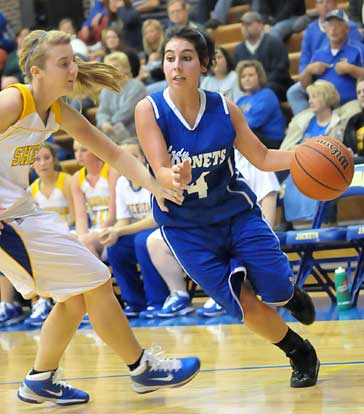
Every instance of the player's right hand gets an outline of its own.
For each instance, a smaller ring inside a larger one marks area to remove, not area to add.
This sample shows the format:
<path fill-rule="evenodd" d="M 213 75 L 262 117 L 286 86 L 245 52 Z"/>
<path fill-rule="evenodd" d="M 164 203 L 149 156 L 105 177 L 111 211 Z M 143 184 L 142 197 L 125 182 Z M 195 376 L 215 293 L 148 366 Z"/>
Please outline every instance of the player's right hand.
<path fill-rule="evenodd" d="M 180 190 L 186 190 L 190 189 L 188 184 L 192 181 L 192 170 L 189 158 L 182 161 L 182 162 L 172 166 L 172 183 L 174 188 Z"/>

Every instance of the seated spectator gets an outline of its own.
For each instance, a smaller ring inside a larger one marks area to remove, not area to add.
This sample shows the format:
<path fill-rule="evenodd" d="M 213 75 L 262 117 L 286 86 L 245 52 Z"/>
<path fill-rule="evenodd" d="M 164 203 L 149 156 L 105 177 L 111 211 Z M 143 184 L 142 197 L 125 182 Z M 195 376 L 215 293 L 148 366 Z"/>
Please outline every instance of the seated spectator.
<path fill-rule="evenodd" d="M 168 0 L 167 6 L 168 20 L 166 24 L 166 28 L 176 25 L 179 26 L 186 26 L 197 29 L 201 29 L 200 25 L 194 22 L 190 21 L 189 17 L 188 8 L 188 3 L 184 0 Z"/>
<path fill-rule="evenodd" d="M 345 129 L 343 143 L 351 150 L 354 157 L 354 164 L 360 164 L 364 163 L 364 78 L 359 78 L 357 82 L 356 90 L 357 94 L 357 100 L 359 104 L 361 111 L 351 117 L 348 122 Z"/>
<path fill-rule="evenodd" d="M 4 67 L 1 78 L 1 88 L 4 89 L 9 85 L 15 83 L 24 83 L 24 77 L 21 69 L 19 63 L 18 51 L 21 49 L 25 38 L 29 33 L 29 29 L 23 28 L 17 32 L 16 37 L 17 48 L 8 54 Z"/>
<path fill-rule="evenodd" d="M 262 16 L 265 27 L 265 31 L 278 38 L 283 41 L 286 41 L 294 31 L 294 24 L 300 16 L 304 15 L 306 11 L 305 6 L 305 1 L 299 0 L 259 0 L 257 3 L 257 10 Z"/>
<path fill-rule="evenodd" d="M 86 148 L 81 146 L 76 140 L 74 146 L 75 157 L 82 168 L 73 175 L 71 185 L 72 193 L 74 204 L 76 231 L 78 237 L 94 255 L 105 260 L 106 256 L 103 246 L 100 241 L 100 231 L 114 224 L 116 219 L 115 194 L 115 188 L 117 177 L 116 171 L 111 168 Z"/>
<path fill-rule="evenodd" d="M 356 99 L 356 80 L 364 75 L 364 67 L 363 50 L 361 45 L 351 44 L 348 41 L 349 27 L 347 15 L 341 10 L 337 9 L 330 12 L 326 17 L 326 33 L 329 40 L 329 45 L 321 48 L 314 53 L 311 62 L 300 75 L 300 83 L 304 89 L 316 79 L 322 79 L 333 83 L 339 93 L 341 106 L 351 100 Z"/>
<path fill-rule="evenodd" d="M 81 29 L 78 34 L 78 37 L 82 40 L 88 45 L 93 45 L 101 41 L 101 37 L 102 31 L 106 28 L 109 23 L 108 13 L 109 13 L 108 5 L 110 0 L 96 0 L 93 7 L 90 10 L 88 16 L 84 22 Z"/>
<path fill-rule="evenodd" d="M 286 135 L 280 147 L 285 150 L 294 150 L 296 146 L 308 139 L 321 135 L 326 135 L 337 139 L 343 142 L 343 132 L 349 119 L 353 114 L 357 113 L 359 108 L 356 101 L 350 102 L 343 106 L 339 107 L 340 99 L 338 92 L 334 85 L 330 82 L 323 80 L 317 80 L 307 87 L 309 99 L 309 108 L 293 117 L 288 127 Z"/>
<path fill-rule="evenodd" d="M 149 19 L 144 22 L 142 28 L 143 49 L 144 51 L 146 63 L 148 62 L 148 58 L 152 52 L 160 52 L 161 48 L 164 38 L 164 33 L 163 28 L 161 24 L 158 20 L 154 19 Z"/>
<path fill-rule="evenodd" d="M 286 136 L 281 145 L 281 149 L 288 150 L 294 150 L 297 145 L 302 143 L 306 140 L 321 135 L 327 135 L 342 141 L 345 126 L 351 116 L 358 111 L 358 105 L 356 101 L 350 102 L 338 108 L 340 99 L 337 91 L 335 87 L 332 83 L 322 80 L 317 80 L 313 84 L 308 86 L 307 91 L 309 95 L 309 102 L 310 108 L 294 116 L 289 125 Z M 306 222 L 312 220 L 318 206 L 318 202 L 303 195 L 294 184 L 289 174 L 285 182 L 285 188 L 284 207 L 285 217 L 288 222 Z"/>
<path fill-rule="evenodd" d="M 325 28 L 326 24 L 325 19 L 328 13 L 337 8 L 337 0 L 315 0 L 315 7 L 319 17 L 313 21 L 307 28 L 304 33 L 301 45 L 301 50 L 299 64 L 299 73 L 303 72 L 307 65 L 311 62 L 314 52 L 324 47 L 329 45 L 329 40 L 326 34 Z M 294 114 L 296 114 L 307 108 L 307 95 L 305 89 L 303 89 L 300 82 L 297 82 L 289 88 L 287 92 L 287 99 Z M 361 43 L 361 35 L 354 22 L 349 21 L 349 39 L 350 43 Z"/>
<path fill-rule="evenodd" d="M 65 172 L 61 171 L 61 167 L 58 160 L 57 152 L 58 150 L 56 146 L 46 141 L 40 145 L 32 167 L 38 176 L 29 187 L 33 198 L 39 207 L 45 210 L 55 212 L 71 227 L 74 223 L 74 214 L 73 201 L 71 189 L 71 176 Z"/>
<path fill-rule="evenodd" d="M 234 66 L 230 57 L 226 49 L 220 47 L 216 47 L 215 57 L 216 63 L 212 68 L 210 74 L 202 77 L 200 85 L 201 88 L 210 91 L 220 92 L 234 101 L 236 101 L 242 94 L 238 86 L 237 75 L 234 69 Z"/>
<path fill-rule="evenodd" d="M 4 274 L 0 272 L 0 327 L 6 327 L 18 324 L 28 317 L 27 313 L 23 309 L 21 305 L 17 300 L 16 290 Z"/>
<path fill-rule="evenodd" d="M 130 64 L 132 76 L 135 78 L 138 77 L 140 69 L 140 60 L 138 55 L 136 51 L 125 44 L 122 33 L 122 29 L 118 24 L 113 24 L 103 31 L 102 36 L 102 41 L 104 48 L 104 54 L 106 55 L 110 54 L 114 52 L 122 52 L 126 54 L 128 58 Z"/>
<path fill-rule="evenodd" d="M 278 149 L 284 137 L 285 127 L 285 120 L 278 99 L 272 90 L 266 87 L 267 80 L 265 72 L 260 62 L 255 60 L 240 61 L 237 67 L 237 75 L 240 88 L 244 95 L 237 100 L 236 104 L 240 107 L 246 118 L 248 125 L 253 131 L 268 148 Z"/>
<path fill-rule="evenodd" d="M 143 24 L 143 36 L 144 64 L 141 68 L 138 78 L 148 85 L 155 82 L 163 81 L 165 78 L 162 68 L 162 57 L 160 52 L 164 37 L 163 27 L 159 21 L 154 19 L 147 19 Z"/>
<path fill-rule="evenodd" d="M 273 90 L 281 101 L 286 100 L 286 92 L 288 88 L 292 83 L 289 73 L 289 61 L 287 48 L 282 41 L 268 33 L 264 33 L 264 27 L 262 18 L 257 12 L 246 12 L 241 19 L 241 28 L 244 40 L 235 47 L 232 57 L 235 66 L 241 60 L 256 60 L 260 61 L 267 75 L 267 87 Z"/>
<path fill-rule="evenodd" d="M 136 79 L 132 78 L 131 74 L 131 70 L 128 58 L 126 54 L 122 52 L 115 52 L 105 57 L 105 63 L 109 64 L 117 68 L 121 73 L 125 75 L 125 80 L 122 84 L 122 88 L 120 92 L 115 92 L 108 89 L 102 89 L 99 98 L 99 106 L 96 115 L 96 125 L 115 142 L 120 144 L 126 138 L 135 133 L 134 114 L 135 106 L 140 100 L 146 96 L 146 91 L 143 83 Z"/>
<path fill-rule="evenodd" d="M 159 228 L 148 236 L 147 243 L 148 251 L 152 262 L 155 267 L 168 287 L 170 293 L 164 302 L 162 307 L 158 308 L 149 306 L 142 314 L 143 317 L 150 318 L 166 318 L 182 316 L 192 313 L 194 309 L 191 304 L 191 299 L 187 289 L 185 277 L 187 276 L 180 265 L 176 260 L 162 236 Z"/>
<path fill-rule="evenodd" d="M 150 192 L 124 177 L 119 177 L 116 186 L 116 201 L 117 211 L 116 216 L 118 221 L 111 227 L 104 229 L 100 234 L 100 240 L 103 246 L 107 246 L 108 259 L 121 291 L 123 299 L 126 303 L 125 314 L 129 317 L 136 317 L 147 309 L 149 313 L 161 308 L 169 293 L 168 288 L 153 265 L 148 253 L 146 243 L 147 238 L 155 229 L 157 225 L 151 214 L 150 197 Z M 137 141 L 129 139 L 123 146 L 142 162 L 146 162 Z M 143 280 L 142 281 L 137 267 L 139 263 Z"/>
<path fill-rule="evenodd" d="M 86 43 L 77 37 L 76 30 L 73 23 L 72 19 L 68 18 L 63 18 L 59 23 L 58 28 L 59 30 L 69 34 L 71 37 L 71 46 L 74 53 L 82 59 L 84 60 L 88 60 L 88 49 Z"/>
<path fill-rule="evenodd" d="M 147 63 L 141 67 L 141 70 L 138 78 L 142 80 L 145 85 L 149 85 L 154 84 L 158 82 L 162 82 L 166 79 L 162 67 L 162 56 L 160 51 L 156 52 L 153 52 L 149 55 Z"/>
<path fill-rule="evenodd" d="M 141 29 L 142 25 L 140 13 L 140 10 L 143 5 L 151 2 L 154 3 L 154 0 L 145 0 L 147 1 L 139 0 L 113 0 L 114 4 L 109 8 L 113 7 L 113 10 L 117 15 L 123 28 L 122 31 L 125 44 L 139 52 L 142 50 L 142 44 Z"/>
<path fill-rule="evenodd" d="M 71 176 L 62 171 L 57 156 L 57 147 L 47 142 L 45 142 L 40 145 L 32 167 L 35 171 L 38 177 L 29 188 L 33 198 L 38 206 L 42 209 L 49 211 L 54 212 L 71 227 L 74 221 L 73 207 L 73 203 L 71 191 Z M 36 302 L 33 302 L 31 315 L 24 320 L 24 324 L 29 327 L 38 327 L 42 325 L 46 319 L 52 308 L 52 303 L 49 299 L 40 297 Z"/>
<path fill-rule="evenodd" d="M 5 52 L 10 53 L 14 50 L 16 49 L 16 41 L 14 33 L 5 16 L 1 11 L 0 14 L 0 49 L 3 49 Z"/>
<path fill-rule="evenodd" d="M 147 86 L 147 94 L 149 95 L 155 92 L 162 90 L 167 86 L 162 66 L 162 57 L 160 53 L 161 46 L 163 42 L 164 36 L 163 27 L 159 21 L 155 19 L 146 19 L 143 25 L 143 44 L 145 59 L 145 64 L 141 69 L 139 77 Z"/>
<path fill-rule="evenodd" d="M 230 8 L 237 5 L 246 4 L 251 4 L 251 9 L 255 11 L 256 4 L 260 0 L 207 0 L 203 1 L 197 1 L 196 9 L 193 14 L 196 16 L 196 21 L 201 24 L 203 24 L 205 28 L 215 29 L 217 27 L 222 24 L 226 24 L 229 11 Z"/>

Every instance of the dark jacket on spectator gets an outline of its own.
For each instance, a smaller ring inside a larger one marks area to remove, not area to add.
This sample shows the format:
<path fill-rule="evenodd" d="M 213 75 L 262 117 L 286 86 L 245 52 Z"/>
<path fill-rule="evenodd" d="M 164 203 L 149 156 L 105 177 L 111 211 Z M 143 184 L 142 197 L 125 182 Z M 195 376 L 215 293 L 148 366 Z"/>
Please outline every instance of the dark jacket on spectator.
<path fill-rule="evenodd" d="M 264 22 L 273 25 L 282 20 L 288 19 L 292 16 L 297 16 L 304 15 L 306 11 L 305 4 L 305 0 L 259 0 L 258 12 L 262 15 Z"/>
<path fill-rule="evenodd" d="M 267 75 L 267 83 L 266 87 L 272 89 L 282 102 L 285 100 L 285 95 L 288 88 L 292 83 L 289 73 L 289 60 L 286 46 L 277 38 L 269 34 L 265 33 L 261 42 L 254 54 L 251 54 L 244 41 L 242 42 L 234 49 L 232 58 L 235 65 L 241 60 L 257 60 L 261 62 Z"/>

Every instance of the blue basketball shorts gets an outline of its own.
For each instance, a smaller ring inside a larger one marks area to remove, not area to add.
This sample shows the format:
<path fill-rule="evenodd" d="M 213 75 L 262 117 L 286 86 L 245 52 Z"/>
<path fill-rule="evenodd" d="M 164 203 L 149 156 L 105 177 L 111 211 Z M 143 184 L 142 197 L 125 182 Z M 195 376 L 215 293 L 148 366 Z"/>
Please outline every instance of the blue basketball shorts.
<path fill-rule="evenodd" d="M 210 296 L 226 309 L 230 315 L 243 319 L 243 311 L 239 299 L 242 282 L 247 278 L 255 290 L 256 294 L 260 296 L 264 302 L 277 306 L 285 304 L 293 295 L 293 277 L 290 265 L 287 257 L 280 248 L 279 241 L 268 224 L 263 218 L 259 206 L 253 209 L 246 211 L 221 222 L 202 227 L 162 227 L 162 235 L 179 263 L 188 275 Z"/>

